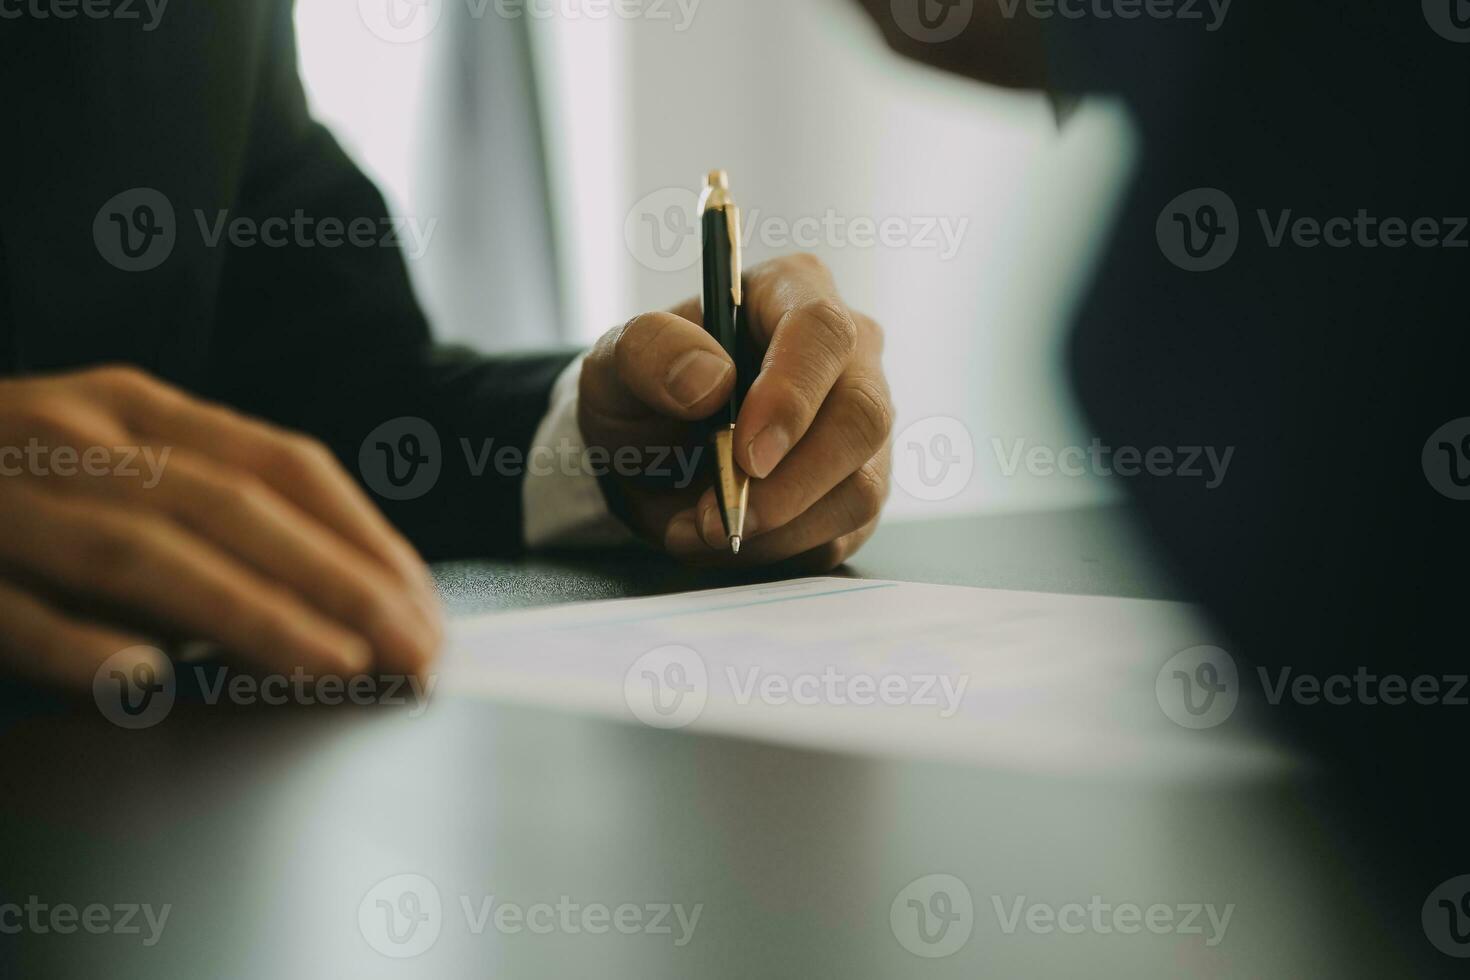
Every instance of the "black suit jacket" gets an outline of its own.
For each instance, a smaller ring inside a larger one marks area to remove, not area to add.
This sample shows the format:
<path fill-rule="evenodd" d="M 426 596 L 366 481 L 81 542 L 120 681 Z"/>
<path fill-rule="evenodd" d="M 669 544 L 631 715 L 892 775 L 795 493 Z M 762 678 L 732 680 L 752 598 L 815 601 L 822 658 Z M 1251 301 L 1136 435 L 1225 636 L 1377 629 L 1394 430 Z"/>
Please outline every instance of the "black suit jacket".
<path fill-rule="evenodd" d="M 171 0 L 153 31 L 142 21 L 21 17 L 0 22 L 0 368 L 8 374 L 54 371 L 105 362 L 130 362 L 196 393 L 320 437 L 355 475 L 363 440 L 380 424 L 401 417 L 422 417 L 439 433 L 442 473 L 430 492 L 406 502 L 376 498 L 391 517 L 431 559 L 513 551 L 521 545 L 520 479 L 513 473 L 473 475 L 461 445 L 526 448 L 546 407 L 550 385 L 571 354 L 490 358 L 433 344 L 397 248 L 381 246 L 386 209 L 380 194 L 308 112 L 299 79 L 290 0 Z M 288 234 L 283 248 L 208 240 L 222 212 L 258 225 L 275 218 L 273 239 L 280 242 L 281 220 L 371 222 L 373 245 L 324 247 L 321 236 Z M 117 268 L 124 228 L 139 249 L 147 240 L 139 228 L 162 227 L 163 214 L 138 215 L 136 192 L 99 217 L 117 195 L 140 188 L 158 192 L 172 210 L 175 241 L 165 260 L 144 272 Z"/>

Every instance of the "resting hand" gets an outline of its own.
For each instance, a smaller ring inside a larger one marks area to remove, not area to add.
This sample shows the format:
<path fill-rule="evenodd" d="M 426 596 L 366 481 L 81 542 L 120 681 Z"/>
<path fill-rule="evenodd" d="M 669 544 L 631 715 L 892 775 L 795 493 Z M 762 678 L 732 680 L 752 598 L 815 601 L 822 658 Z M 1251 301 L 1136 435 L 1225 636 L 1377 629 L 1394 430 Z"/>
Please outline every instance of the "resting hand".
<path fill-rule="evenodd" d="M 146 648 L 151 637 L 209 641 L 267 671 L 303 670 L 328 674 L 422 672 L 440 640 L 439 614 L 425 568 L 413 550 L 387 523 L 320 444 L 197 400 L 132 368 L 102 369 L 0 382 L 0 549 L 0 669 L 85 688 L 104 661 L 124 651 L 141 664 L 159 659 Z"/>

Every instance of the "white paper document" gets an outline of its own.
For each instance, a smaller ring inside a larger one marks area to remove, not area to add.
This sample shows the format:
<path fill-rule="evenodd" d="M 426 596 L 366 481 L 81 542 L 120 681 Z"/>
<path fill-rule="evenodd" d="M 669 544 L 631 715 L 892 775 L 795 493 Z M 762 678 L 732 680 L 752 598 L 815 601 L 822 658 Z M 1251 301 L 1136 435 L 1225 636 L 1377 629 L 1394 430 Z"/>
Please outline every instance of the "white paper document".
<path fill-rule="evenodd" d="M 851 579 L 820 578 L 658 597 L 585 603 L 454 620 L 440 682 L 442 692 L 601 714 L 658 728 L 717 733 L 835 751 L 964 760 L 986 765 L 1055 771 L 1258 772 L 1286 765 L 1287 758 L 1233 714 L 1239 683 L 1209 633 L 1191 606 L 1172 602 L 1034 593 Z M 1212 651 L 1204 664 L 1194 650 Z"/>

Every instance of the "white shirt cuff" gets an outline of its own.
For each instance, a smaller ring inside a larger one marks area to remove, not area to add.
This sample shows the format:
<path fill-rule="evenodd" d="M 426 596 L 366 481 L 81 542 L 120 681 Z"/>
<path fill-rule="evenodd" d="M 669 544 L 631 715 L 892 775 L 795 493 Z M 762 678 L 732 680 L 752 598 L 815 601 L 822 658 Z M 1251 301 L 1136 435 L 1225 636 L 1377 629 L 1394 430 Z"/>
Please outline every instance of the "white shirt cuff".
<path fill-rule="evenodd" d="M 527 459 L 534 464 L 528 466 L 522 487 L 525 543 L 529 549 L 610 547 L 625 544 L 634 539 L 628 529 L 610 513 L 596 477 L 585 464 L 586 446 L 577 420 L 579 380 L 584 357 L 578 357 L 557 379 L 552 389 L 548 411 L 537 428 Z"/>

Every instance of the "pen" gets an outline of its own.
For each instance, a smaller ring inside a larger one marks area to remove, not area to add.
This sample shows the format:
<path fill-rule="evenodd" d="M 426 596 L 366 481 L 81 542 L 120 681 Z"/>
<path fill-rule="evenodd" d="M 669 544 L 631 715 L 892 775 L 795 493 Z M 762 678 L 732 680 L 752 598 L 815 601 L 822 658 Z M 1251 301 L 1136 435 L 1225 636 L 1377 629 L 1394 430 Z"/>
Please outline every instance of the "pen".
<path fill-rule="evenodd" d="M 737 377 L 727 410 L 716 414 L 711 421 L 710 440 L 715 451 L 717 499 L 723 523 L 733 554 L 740 552 L 749 492 L 749 479 L 734 460 L 733 437 L 740 406 L 742 379 L 741 334 L 744 328 L 740 213 L 730 194 L 728 176 L 723 170 L 708 173 L 700 205 L 703 240 L 703 326 L 718 342 L 736 365 Z"/>

